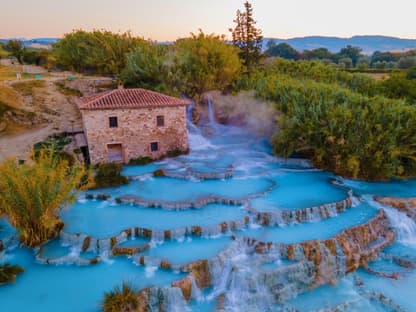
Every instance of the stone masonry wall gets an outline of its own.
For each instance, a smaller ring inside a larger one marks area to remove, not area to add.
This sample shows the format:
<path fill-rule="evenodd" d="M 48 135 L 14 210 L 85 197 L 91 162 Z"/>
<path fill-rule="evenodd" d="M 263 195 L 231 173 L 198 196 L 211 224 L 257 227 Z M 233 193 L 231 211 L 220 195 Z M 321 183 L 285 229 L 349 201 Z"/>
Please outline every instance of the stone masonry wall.
<path fill-rule="evenodd" d="M 107 144 L 122 144 L 123 158 L 123 162 L 127 163 L 131 158 L 135 158 L 147 156 L 155 159 L 165 155 L 168 151 L 177 150 L 185 151 L 189 149 L 186 125 L 186 106 L 177 106 L 173 107 L 155 107 L 131 109 L 99 110 L 82 110 L 83 123 L 88 143 L 90 158 L 92 164 L 108 162 Z M 118 128 L 110 128 L 109 123 L 109 117 L 117 117 L 118 121 Z M 158 151 L 151 153 L 150 142 L 158 142 Z M 157 126 L 157 116 L 164 116 L 164 126 Z"/>

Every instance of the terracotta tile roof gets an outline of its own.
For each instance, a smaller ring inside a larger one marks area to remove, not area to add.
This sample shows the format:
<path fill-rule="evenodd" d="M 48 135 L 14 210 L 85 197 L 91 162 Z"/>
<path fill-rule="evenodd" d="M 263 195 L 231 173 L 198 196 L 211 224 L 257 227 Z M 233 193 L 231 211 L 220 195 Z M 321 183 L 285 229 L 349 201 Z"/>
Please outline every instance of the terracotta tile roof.
<path fill-rule="evenodd" d="M 190 101 L 169 96 L 149 90 L 142 89 L 136 88 L 138 89 L 118 89 L 107 91 L 87 97 L 80 98 L 79 107 L 82 110 L 117 109 L 130 108 L 157 107 L 191 105 Z"/>

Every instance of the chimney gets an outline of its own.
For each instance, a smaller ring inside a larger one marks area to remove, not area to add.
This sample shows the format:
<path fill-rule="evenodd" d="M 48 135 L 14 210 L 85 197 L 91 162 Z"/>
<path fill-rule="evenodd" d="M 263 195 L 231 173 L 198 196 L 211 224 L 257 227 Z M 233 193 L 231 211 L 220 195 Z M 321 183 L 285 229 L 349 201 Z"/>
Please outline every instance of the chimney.
<path fill-rule="evenodd" d="M 120 83 L 119 81 L 118 86 L 119 91 L 120 90 L 124 89 L 124 87 L 121 81 Z"/>

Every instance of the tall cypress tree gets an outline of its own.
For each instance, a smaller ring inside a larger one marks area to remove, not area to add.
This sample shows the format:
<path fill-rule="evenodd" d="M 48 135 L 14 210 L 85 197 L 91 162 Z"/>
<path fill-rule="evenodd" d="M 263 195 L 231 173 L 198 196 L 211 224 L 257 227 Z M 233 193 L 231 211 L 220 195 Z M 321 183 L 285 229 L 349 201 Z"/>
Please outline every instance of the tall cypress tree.
<path fill-rule="evenodd" d="M 240 48 L 240 57 L 246 67 L 249 74 L 253 71 L 253 69 L 259 62 L 261 58 L 262 41 L 263 39 L 262 35 L 262 31 L 256 27 L 256 22 L 253 17 L 253 9 L 251 4 L 247 0 L 244 4 L 245 9 L 244 13 L 237 9 L 236 18 L 233 22 L 236 24 L 234 29 L 231 28 L 229 29 L 232 34 L 232 40 L 234 45 Z"/>

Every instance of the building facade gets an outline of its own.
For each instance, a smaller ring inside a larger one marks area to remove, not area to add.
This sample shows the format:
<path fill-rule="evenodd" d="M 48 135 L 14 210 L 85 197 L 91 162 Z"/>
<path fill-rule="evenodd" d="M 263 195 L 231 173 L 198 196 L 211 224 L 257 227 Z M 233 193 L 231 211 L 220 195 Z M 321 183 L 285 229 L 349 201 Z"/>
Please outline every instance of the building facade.
<path fill-rule="evenodd" d="M 115 162 L 128 163 L 131 159 L 145 157 L 157 159 L 172 151 L 186 152 L 189 148 L 186 126 L 186 106 L 190 104 L 188 101 L 168 96 L 155 92 L 143 89 L 121 89 L 105 92 L 89 97 L 81 98 L 79 105 L 82 115 L 83 125 L 87 140 L 90 160 L 92 164 L 108 162 Z"/>

